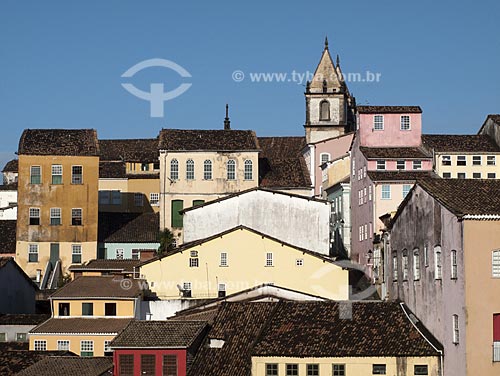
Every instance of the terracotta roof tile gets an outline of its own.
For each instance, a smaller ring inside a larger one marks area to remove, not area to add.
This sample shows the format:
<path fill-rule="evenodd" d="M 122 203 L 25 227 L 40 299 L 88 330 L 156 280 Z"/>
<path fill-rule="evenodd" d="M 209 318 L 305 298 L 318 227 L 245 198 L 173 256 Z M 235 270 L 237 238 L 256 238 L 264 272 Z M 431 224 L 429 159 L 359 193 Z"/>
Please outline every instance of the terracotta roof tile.
<path fill-rule="evenodd" d="M 114 348 L 174 348 L 189 348 L 193 343 L 203 332 L 207 325 L 205 321 L 134 321 L 130 322 L 126 328 L 113 340 L 111 346 Z"/>
<path fill-rule="evenodd" d="M 374 114 L 381 113 L 422 113 L 422 109 L 418 106 L 357 106 L 358 113 L 370 113 Z"/>
<path fill-rule="evenodd" d="M 136 162 L 151 163 L 158 162 L 159 152 L 158 148 L 159 144 L 159 141 L 156 137 L 155 139 L 121 139 L 99 140 L 100 150 L 100 161 L 115 161 Z"/>
<path fill-rule="evenodd" d="M 112 375 L 113 361 L 112 357 L 104 357 L 52 356 L 50 357 L 46 357 L 17 374 L 20 376 L 57 376 L 78 375 L 93 376 Z"/>
<path fill-rule="evenodd" d="M 496 144 L 489 136 L 485 135 L 441 135 L 429 134 L 427 135 L 422 135 L 422 139 L 423 145 L 437 152 L 500 152 L 500 148 Z"/>
<path fill-rule="evenodd" d="M 16 250 L 16 228 L 17 220 L 0 220 L 0 254 L 15 254 Z"/>
<path fill-rule="evenodd" d="M 144 213 L 123 224 L 122 226 L 111 233 L 103 239 L 104 242 L 113 243 L 154 243 L 159 242 L 159 213 Z"/>
<path fill-rule="evenodd" d="M 111 334 L 120 333 L 128 324 L 133 319 L 123 318 L 70 318 L 52 318 L 31 330 L 30 333 L 34 334 L 38 334 L 42 333 L 51 334 L 65 333 L 72 334 L 76 333 L 83 334 L 108 333 Z"/>
<path fill-rule="evenodd" d="M 0 325 L 37 325 L 49 319 L 51 315 L 47 314 L 0 314 Z"/>
<path fill-rule="evenodd" d="M 138 217 L 142 213 L 132 213 L 110 212 L 98 212 L 98 241 L 102 243 L 103 242 L 114 233 L 118 231 L 132 221 Z"/>
<path fill-rule="evenodd" d="M 127 177 L 126 170 L 126 162 L 112 162 L 106 161 L 104 162 L 99 162 L 99 178 L 121 178 L 125 179 Z"/>
<path fill-rule="evenodd" d="M 370 178 L 373 182 L 388 181 L 414 181 L 418 179 L 429 178 L 440 178 L 434 172 L 430 171 L 415 171 L 399 170 L 397 171 L 368 171 L 367 173 Z"/>
<path fill-rule="evenodd" d="M 99 145 L 96 131 L 92 129 L 25 129 L 20 139 L 18 153 L 21 155 L 50 155 L 73 156 L 99 156 Z"/>
<path fill-rule="evenodd" d="M 367 159 L 376 159 L 380 158 L 387 159 L 396 159 L 400 158 L 409 159 L 428 159 L 432 158 L 432 155 L 422 148 L 416 147 L 406 147 L 382 148 L 360 147 L 360 150 Z"/>
<path fill-rule="evenodd" d="M 80 276 L 57 290 L 51 297 L 55 299 L 68 298 L 134 298 L 139 296 L 142 294 L 145 281 L 137 279 L 127 279 L 127 283 L 123 283 L 124 279 L 120 276 Z"/>
<path fill-rule="evenodd" d="M 8 162 L 7 162 L 2 171 L 3 172 L 13 172 L 17 173 L 18 171 L 18 159 L 14 159 Z"/>
<path fill-rule="evenodd" d="M 74 271 L 92 271 L 113 272 L 132 273 L 135 267 L 138 267 L 141 262 L 140 260 L 131 260 L 109 259 L 94 259 L 85 264 L 81 265 L 74 265 L 70 266 L 69 270 Z"/>
<path fill-rule="evenodd" d="M 0 186 L 0 190 L 3 191 L 17 191 L 18 187 L 18 183 L 17 182 L 9 184 L 1 185 Z"/>
<path fill-rule="evenodd" d="M 255 132 L 243 130 L 205 130 L 171 129 L 162 129 L 159 138 L 159 148 L 163 150 L 182 151 L 202 150 L 221 151 L 231 151 L 258 150 L 259 146 Z"/>

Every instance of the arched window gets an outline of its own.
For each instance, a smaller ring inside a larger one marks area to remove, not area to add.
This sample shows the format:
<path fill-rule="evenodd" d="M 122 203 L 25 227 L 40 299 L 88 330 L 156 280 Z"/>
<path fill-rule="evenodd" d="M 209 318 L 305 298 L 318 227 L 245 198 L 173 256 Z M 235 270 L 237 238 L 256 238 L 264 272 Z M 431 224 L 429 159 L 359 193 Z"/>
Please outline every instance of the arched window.
<path fill-rule="evenodd" d="M 179 178 L 179 164 L 177 159 L 172 159 L 170 163 L 170 179 L 173 180 L 178 180 Z"/>
<path fill-rule="evenodd" d="M 322 120 L 326 121 L 330 120 L 330 103 L 327 101 L 325 100 L 320 103 L 320 120 Z"/>
<path fill-rule="evenodd" d="M 419 250 L 417 249 L 416 248 L 413 252 L 413 273 L 414 279 L 415 281 L 420 279 L 420 259 Z"/>
<path fill-rule="evenodd" d="M 186 179 L 189 180 L 194 180 L 195 176 L 194 171 L 194 162 L 192 159 L 188 159 L 186 163 Z"/>
<path fill-rule="evenodd" d="M 402 254 L 402 277 L 403 281 L 406 281 L 408 278 L 408 253 L 405 249 Z"/>
<path fill-rule="evenodd" d="M 227 161 L 227 180 L 235 180 L 236 178 L 236 171 L 235 166 L 236 168 L 236 164 L 235 160 L 231 160 L 233 159 Z"/>
<path fill-rule="evenodd" d="M 439 246 L 435 246 L 434 249 L 434 265 L 435 275 L 435 279 L 438 280 L 442 279 L 442 264 L 441 251 L 441 247 Z"/>
<path fill-rule="evenodd" d="M 212 178 L 212 161 L 210 160 L 205 160 L 204 163 L 204 180 L 211 180 Z"/>
<path fill-rule="evenodd" d="M 251 160 L 245 160 L 244 165 L 244 179 L 247 180 L 252 180 L 253 178 L 253 164 Z"/>

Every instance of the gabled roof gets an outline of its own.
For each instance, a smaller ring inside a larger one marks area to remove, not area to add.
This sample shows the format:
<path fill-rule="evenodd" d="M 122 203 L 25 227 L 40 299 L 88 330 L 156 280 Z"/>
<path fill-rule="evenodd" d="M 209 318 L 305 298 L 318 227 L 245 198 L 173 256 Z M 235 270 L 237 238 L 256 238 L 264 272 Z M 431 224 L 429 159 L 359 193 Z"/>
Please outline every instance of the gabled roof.
<path fill-rule="evenodd" d="M 25 129 L 20 139 L 18 155 L 46 155 L 69 156 L 99 156 L 99 145 L 96 130 L 90 129 Z"/>
<path fill-rule="evenodd" d="M 424 336 L 420 333 L 427 333 L 421 324 L 405 306 L 395 302 L 329 302 L 225 303 L 220 305 L 206 340 L 196 355 L 189 374 L 195 376 L 216 375 L 220 376 L 251 375 L 252 356 L 267 356 L 304 358 L 341 357 L 414 357 L 439 356 L 442 347 L 436 339 L 429 335 Z M 224 341 L 222 348 L 211 348 L 208 344 L 211 338 Z M 344 313 L 346 318 L 341 318 Z"/>
<path fill-rule="evenodd" d="M 69 270 L 73 272 L 93 271 L 108 272 L 128 273 L 132 273 L 135 267 L 138 267 L 141 262 L 140 260 L 131 260 L 109 259 L 94 259 L 85 264 L 79 265 L 74 265 L 70 266 Z"/>
<path fill-rule="evenodd" d="M 405 181 L 412 182 L 416 181 L 417 179 L 432 178 L 438 178 L 440 177 L 431 171 L 426 171 L 414 170 L 410 171 L 406 170 L 400 170 L 396 171 L 368 171 L 367 173 L 370 178 L 373 182 L 401 182 Z"/>
<path fill-rule="evenodd" d="M 207 326 L 206 321 L 137 321 L 135 320 L 130 322 L 124 330 L 112 341 L 111 346 L 113 348 L 189 348 L 204 331 Z"/>
<path fill-rule="evenodd" d="M 125 279 L 120 276 L 80 276 L 57 290 L 57 291 L 49 297 L 52 299 L 75 299 L 80 298 L 84 299 L 99 298 L 108 298 L 113 299 L 128 298 L 132 299 L 141 295 L 146 286 L 145 280 L 136 279 Z"/>
<path fill-rule="evenodd" d="M 287 196 L 305 200 L 309 201 L 313 201 L 325 203 L 329 203 L 329 201 L 321 199 L 314 197 L 308 197 L 300 195 L 287 192 L 280 191 L 259 187 L 255 187 L 224 196 L 204 203 L 200 205 L 189 207 L 179 212 L 183 213 L 194 210 L 227 200 L 236 197 L 246 194 L 250 192 L 258 191 L 267 192 L 274 194 Z"/>
<path fill-rule="evenodd" d="M 102 242 L 111 243 L 155 243 L 159 242 L 159 213 L 153 213 L 143 213 L 131 220 L 127 222 L 104 238 L 102 238 Z"/>
<path fill-rule="evenodd" d="M 34 364 L 18 373 L 17 375 L 24 376 L 61 376 L 76 375 L 95 376 L 110 375 L 113 367 L 113 359 L 110 357 L 90 357 L 68 356 L 49 356 L 51 357 L 46 357 Z"/>
<path fill-rule="evenodd" d="M 52 318 L 39 325 L 29 332 L 33 334 L 115 334 L 120 333 L 128 324 L 133 319 L 127 318 L 81 318 L 67 317 L 65 318 Z"/>
<path fill-rule="evenodd" d="M 37 325 L 49 319 L 51 315 L 47 314 L 0 314 L 0 325 Z"/>
<path fill-rule="evenodd" d="M 0 254 L 16 254 L 16 230 L 17 220 L 0 220 Z"/>
<path fill-rule="evenodd" d="M 423 145 L 437 152 L 460 152 L 464 153 L 481 152 L 500 152 L 499 146 L 487 135 L 446 135 L 429 134 L 425 135 L 422 135 L 422 139 Z"/>
<path fill-rule="evenodd" d="M 198 246 L 207 242 L 224 236 L 239 230 L 245 230 L 251 232 L 260 236 L 276 242 L 288 247 L 292 248 L 301 252 L 318 258 L 326 262 L 336 264 L 335 260 L 322 254 L 303 248 L 293 245 L 243 225 L 240 225 L 233 228 L 211 236 L 206 238 L 197 240 L 182 244 L 182 245 L 170 252 L 152 258 L 141 263 L 141 267 L 142 266 L 161 259 L 165 257 L 169 257 L 182 252 L 188 249 L 193 247 Z"/>
<path fill-rule="evenodd" d="M 254 131 L 242 130 L 209 130 L 175 129 L 161 129 L 159 137 L 159 149 L 171 151 L 256 151 L 260 148 Z"/>
<path fill-rule="evenodd" d="M 18 159 L 14 159 L 7 162 L 2 171 L 3 172 L 12 172 L 17 173 L 18 171 Z"/>
<path fill-rule="evenodd" d="M 381 147 L 377 148 L 371 147 L 360 147 L 360 150 L 367 159 L 381 159 L 379 158 L 388 159 L 429 159 L 433 156 L 427 152 L 423 148 L 417 147 Z"/>
<path fill-rule="evenodd" d="M 426 179 L 417 182 L 418 185 L 454 214 L 460 217 L 474 217 L 495 216 L 500 220 L 500 180 L 492 179 L 485 180 L 479 179 Z"/>
<path fill-rule="evenodd" d="M 0 273 L 2 273 L 2 269 L 8 265 L 13 265 L 14 268 L 17 269 L 21 277 L 25 279 L 35 290 L 38 290 L 39 288 L 33 281 L 16 262 L 13 257 L 0 257 Z"/>
<path fill-rule="evenodd" d="M 357 112 L 360 113 L 376 114 L 385 113 L 422 113 L 422 109 L 418 106 L 366 106 L 362 105 L 357 107 Z"/>
<path fill-rule="evenodd" d="M 158 146 L 159 142 L 158 138 L 153 139 L 119 139 L 99 140 L 100 150 L 100 161 L 117 161 L 134 162 L 151 163 L 158 162 L 159 154 Z"/>

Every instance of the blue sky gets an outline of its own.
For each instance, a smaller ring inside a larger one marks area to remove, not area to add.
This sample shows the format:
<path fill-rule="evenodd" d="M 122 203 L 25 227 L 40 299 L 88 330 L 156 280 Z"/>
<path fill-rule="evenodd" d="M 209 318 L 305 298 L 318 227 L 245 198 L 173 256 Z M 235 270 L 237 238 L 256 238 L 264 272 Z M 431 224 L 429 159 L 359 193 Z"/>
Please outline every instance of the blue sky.
<path fill-rule="evenodd" d="M 500 32 L 497 18 L 500 11 L 500 2 L 494 0 L 473 2 L 441 1 L 317 1 L 310 3 L 302 1 L 165 1 L 89 0 L 80 2 L 3 0 L 0 6 L 0 120 L 2 132 L 0 139 L 0 164 L 16 150 L 20 134 L 24 128 L 96 128 L 100 138 L 138 138 L 155 137 L 161 128 L 221 128 L 223 123 L 225 102 L 229 102 L 232 127 L 242 129 L 253 129 L 260 135 L 302 135 L 305 115 L 304 86 L 296 82 L 255 83 L 249 80 L 249 73 L 313 73 L 322 52 L 324 36 L 328 35 L 332 55 L 339 53 L 344 72 L 373 72 L 382 74 L 379 83 L 349 83 L 349 87 L 356 97 L 358 104 L 419 105 L 424 109 L 423 124 L 425 133 L 476 133 L 488 113 L 500 113 Z M 162 82 L 168 91 L 185 82 L 193 84 L 189 90 L 175 99 L 165 102 L 165 118 L 150 118 L 149 102 L 134 97 L 120 85 L 128 82 L 145 91 L 151 82 Z M 186 79 L 165 68 L 149 68 L 128 79 L 120 77 L 132 65 L 151 58 L 168 59 L 184 67 L 193 77 Z M 236 69 L 245 72 L 245 80 L 236 83 L 231 76 Z"/>

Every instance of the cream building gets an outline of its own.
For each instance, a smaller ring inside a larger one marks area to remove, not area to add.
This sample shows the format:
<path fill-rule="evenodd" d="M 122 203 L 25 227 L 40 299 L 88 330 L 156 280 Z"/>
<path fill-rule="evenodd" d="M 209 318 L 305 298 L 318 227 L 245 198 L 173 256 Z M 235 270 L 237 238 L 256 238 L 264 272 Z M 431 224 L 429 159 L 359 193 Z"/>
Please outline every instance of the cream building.
<path fill-rule="evenodd" d="M 243 226 L 238 227 L 210 237 L 185 244 L 172 253 L 144 262 L 140 269 L 141 278 L 147 279 L 152 291 L 162 299 L 201 299 L 223 297 L 262 284 L 272 284 L 309 294 L 337 300 L 349 299 L 348 272 L 329 258 L 303 248 L 296 247 L 257 231 Z"/>

